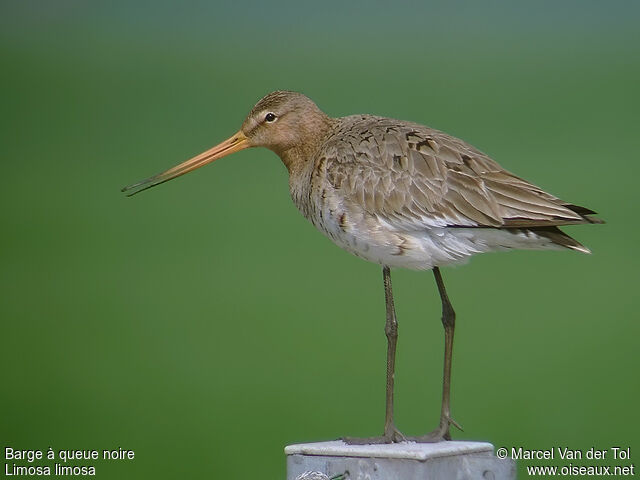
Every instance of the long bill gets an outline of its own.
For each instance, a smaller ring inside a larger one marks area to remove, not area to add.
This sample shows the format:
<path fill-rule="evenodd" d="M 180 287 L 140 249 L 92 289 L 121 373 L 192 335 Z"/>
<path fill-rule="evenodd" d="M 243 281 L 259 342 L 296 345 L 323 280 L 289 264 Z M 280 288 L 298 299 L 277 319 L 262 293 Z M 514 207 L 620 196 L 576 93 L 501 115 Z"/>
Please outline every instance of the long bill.
<path fill-rule="evenodd" d="M 138 182 L 122 188 L 122 192 L 126 192 L 128 197 L 150 188 L 175 178 L 237 151 L 250 147 L 248 138 L 240 131 L 228 139 L 206 151 L 168 170 Z"/>

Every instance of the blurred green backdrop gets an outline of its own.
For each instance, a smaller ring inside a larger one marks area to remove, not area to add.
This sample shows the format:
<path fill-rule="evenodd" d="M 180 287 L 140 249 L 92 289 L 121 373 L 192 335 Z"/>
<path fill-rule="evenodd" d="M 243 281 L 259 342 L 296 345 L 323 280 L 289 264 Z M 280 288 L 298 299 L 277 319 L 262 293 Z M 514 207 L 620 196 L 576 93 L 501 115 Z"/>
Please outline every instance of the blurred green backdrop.
<path fill-rule="evenodd" d="M 640 455 L 638 399 L 639 394 L 637 210 L 640 86 L 639 2 L 398 2 L 317 2 L 313 7 L 291 2 L 0 2 L 2 213 L 0 289 L 2 388 L 0 398 L 0 444 L 17 448 L 135 449 L 135 461 L 98 464 L 98 478 L 284 478 L 284 444 L 380 433 L 383 420 L 385 341 L 381 270 L 336 248 L 299 215 L 289 199 L 286 171 L 274 154 L 263 149 L 243 152 L 131 199 L 119 194 L 119 187 L 174 165 L 234 133 L 255 101 L 273 89 L 302 90 L 333 116 L 365 112 L 416 121 L 450 132 L 486 151 L 505 167 L 565 199 L 597 210 L 608 224 L 567 229 L 595 252 L 591 257 L 570 252 L 520 252 L 479 256 L 463 267 L 443 271 L 458 316 L 453 377 L 453 414 L 466 430 L 454 438 L 488 440 L 498 446 L 600 448 L 631 446 L 633 459 Z M 434 427 L 439 413 L 442 347 L 439 300 L 431 273 L 396 271 L 393 275 L 400 326 L 396 419 L 403 432 L 416 435 Z"/>

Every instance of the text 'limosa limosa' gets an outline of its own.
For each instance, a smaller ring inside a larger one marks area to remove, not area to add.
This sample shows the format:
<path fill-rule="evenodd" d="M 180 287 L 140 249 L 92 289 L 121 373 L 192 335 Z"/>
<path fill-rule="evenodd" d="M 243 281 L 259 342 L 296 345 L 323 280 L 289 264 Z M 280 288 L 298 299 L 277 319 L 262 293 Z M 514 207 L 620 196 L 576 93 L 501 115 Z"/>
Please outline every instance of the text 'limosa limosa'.
<path fill-rule="evenodd" d="M 570 249 L 589 254 L 588 249 L 560 230 L 558 226 L 601 222 L 590 209 L 565 202 L 505 170 L 489 157 L 469 144 L 445 133 L 414 123 L 369 115 L 356 115 L 339 118 L 328 117 L 308 97 L 296 92 L 276 91 L 262 98 L 251 111 L 236 134 L 213 148 L 173 168 L 123 189 L 131 195 L 179 176 L 232 153 L 250 147 L 265 147 L 276 153 L 288 168 L 291 197 L 300 212 L 337 245 L 359 257 L 382 266 L 386 305 L 387 366 L 385 422 L 382 437 L 346 440 L 355 443 L 386 443 L 407 440 L 430 442 L 450 439 L 450 425 L 456 425 L 450 414 L 450 385 L 455 313 L 447 295 L 439 267 L 462 262 L 473 254 L 511 249 Z M 442 303 L 442 318 L 445 334 L 442 406 L 439 427 L 424 436 L 406 438 L 395 426 L 393 418 L 393 395 L 397 326 L 389 269 L 401 268 L 433 271 Z"/>

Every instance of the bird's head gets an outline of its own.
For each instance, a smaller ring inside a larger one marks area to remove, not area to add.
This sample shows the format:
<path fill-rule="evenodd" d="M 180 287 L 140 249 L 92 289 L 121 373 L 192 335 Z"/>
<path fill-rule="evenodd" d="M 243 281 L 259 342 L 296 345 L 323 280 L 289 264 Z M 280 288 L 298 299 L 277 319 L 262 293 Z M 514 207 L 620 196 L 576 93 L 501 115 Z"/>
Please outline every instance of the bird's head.
<path fill-rule="evenodd" d="M 253 108 L 244 121 L 239 131 L 223 142 L 200 154 L 170 169 L 141 181 L 123 188 L 123 192 L 130 196 L 189 172 L 232 153 L 251 147 L 266 147 L 282 157 L 289 150 L 312 144 L 324 127 L 330 123 L 330 119 L 316 106 L 314 102 L 302 94 L 288 91 L 275 91 L 262 98 Z"/>
<path fill-rule="evenodd" d="M 251 146 L 263 146 L 279 154 L 308 142 L 316 136 L 320 128 L 325 124 L 328 117 L 318 108 L 314 102 L 304 95 L 296 92 L 284 91 L 277 91 L 269 94 L 260 100 L 253 108 L 243 123 L 240 131 L 247 137 Z"/>

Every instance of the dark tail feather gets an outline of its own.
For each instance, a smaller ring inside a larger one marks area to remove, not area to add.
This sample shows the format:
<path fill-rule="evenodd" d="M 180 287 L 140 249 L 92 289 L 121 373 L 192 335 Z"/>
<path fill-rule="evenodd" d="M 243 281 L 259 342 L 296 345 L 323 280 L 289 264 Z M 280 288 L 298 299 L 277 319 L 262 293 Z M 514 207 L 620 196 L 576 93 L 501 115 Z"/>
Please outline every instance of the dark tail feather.
<path fill-rule="evenodd" d="M 596 224 L 601 224 L 606 223 L 602 219 L 595 217 L 591 217 L 589 216 L 598 213 L 594 211 L 585 207 L 580 206 L 571 204 L 565 204 L 563 206 L 576 213 L 582 217 L 586 222 Z"/>
<path fill-rule="evenodd" d="M 561 230 L 557 227 L 551 226 L 549 227 L 540 227 L 527 229 L 538 235 L 549 239 L 555 244 L 574 250 L 584 253 L 590 254 L 591 252 L 589 249 Z M 603 223 L 601 222 L 591 222 L 594 223 Z"/>

